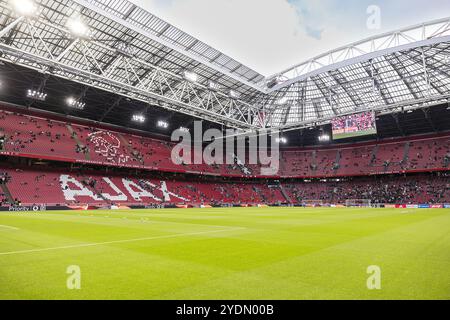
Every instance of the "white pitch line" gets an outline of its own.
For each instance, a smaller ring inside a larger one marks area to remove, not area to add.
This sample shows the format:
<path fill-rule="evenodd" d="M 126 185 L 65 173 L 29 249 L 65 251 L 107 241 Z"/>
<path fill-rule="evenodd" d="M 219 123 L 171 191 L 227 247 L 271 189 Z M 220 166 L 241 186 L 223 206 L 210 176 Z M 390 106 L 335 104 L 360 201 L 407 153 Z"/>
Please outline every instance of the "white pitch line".
<path fill-rule="evenodd" d="M 0 225 L 0 228 L 4 228 L 14 230 L 19 230 L 19 228 L 8 226 L 4 225 Z"/>
<path fill-rule="evenodd" d="M 39 252 L 59 250 L 77 248 L 89 247 L 105 245 L 135 242 L 150 240 L 173 238 L 189 236 L 203 235 L 207 234 L 220 233 L 232 231 L 242 230 L 247 228 L 235 228 L 231 229 L 210 231 L 191 233 L 178 234 L 172 235 L 153 237 L 141 238 L 125 240 L 120 240 L 104 242 L 83 244 L 65 246 L 46 248 L 25 250 L 6 252 L 0 253 L 0 256 L 18 254 Z"/>

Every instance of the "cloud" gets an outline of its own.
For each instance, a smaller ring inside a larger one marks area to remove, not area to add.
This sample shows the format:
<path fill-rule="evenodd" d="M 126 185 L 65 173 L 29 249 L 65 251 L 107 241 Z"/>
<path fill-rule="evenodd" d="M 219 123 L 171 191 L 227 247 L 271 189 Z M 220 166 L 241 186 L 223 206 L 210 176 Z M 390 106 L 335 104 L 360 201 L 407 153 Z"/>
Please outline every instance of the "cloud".
<path fill-rule="evenodd" d="M 450 0 L 377 0 L 208 0 L 131 0 L 135 3 L 197 38 L 261 73 L 268 76 L 327 51 L 375 34 L 415 24 L 445 15 L 446 10 L 450 13 Z M 368 30 L 366 26 L 367 16 L 367 7 L 372 4 L 380 6 L 383 20 L 381 30 Z"/>
<path fill-rule="evenodd" d="M 317 37 L 311 37 L 311 32 L 321 33 L 312 29 L 306 30 L 295 6 L 286 1 L 271 0 L 172 0 L 171 5 L 159 6 L 156 0 L 134 0 L 139 4 L 171 23 L 208 44 L 261 73 L 265 75 L 270 75 L 299 62 L 306 55 L 314 54 L 319 42 Z"/>
<path fill-rule="evenodd" d="M 306 31 L 308 35 L 316 39 L 320 40 L 322 36 L 322 34 L 324 30 L 322 29 L 316 29 L 312 27 L 308 26 L 306 26 Z"/>

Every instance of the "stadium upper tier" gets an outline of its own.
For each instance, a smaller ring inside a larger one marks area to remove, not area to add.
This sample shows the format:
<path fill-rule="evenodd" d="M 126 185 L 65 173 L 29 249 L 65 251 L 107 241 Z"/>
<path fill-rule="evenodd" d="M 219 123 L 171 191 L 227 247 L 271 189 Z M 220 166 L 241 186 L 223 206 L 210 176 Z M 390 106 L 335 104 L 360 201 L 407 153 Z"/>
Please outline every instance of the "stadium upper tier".
<path fill-rule="evenodd" d="M 61 161 L 145 169 L 155 171 L 177 172 L 238 177 L 259 177 L 261 170 L 260 165 L 246 165 L 248 159 L 240 159 L 233 164 L 226 165 L 188 164 L 175 164 L 172 160 L 172 149 L 176 143 L 136 135 L 125 131 L 119 132 L 103 128 L 36 117 L 4 110 L 0 110 L 0 154 L 4 155 Z M 438 135 L 419 136 L 383 141 L 375 141 L 351 145 L 345 144 L 321 147 L 298 149 L 285 149 L 281 151 L 280 170 L 276 177 L 297 177 L 302 178 L 356 176 L 379 174 L 448 170 L 450 166 L 450 133 Z"/>
<path fill-rule="evenodd" d="M 5 17 L 0 24 L 0 60 L 37 71 L 47 76 L 58 77 L 162 108 L 246 131 L 265 129 L 287 130 L 313 126 L 319 123 L 327 123 L 336 117 L 368 110 L 384 112 L 421 108 L 449 101 L 450 83 L 449 59 L 450 55 L 450 19 L 443 19 L 381 35 L 334 50 L 266 79 L 260 74 L 126 0 L 101 1 L 97 0 L 29 0 L 35 5 L 17 9 L 13 1 L 0 1 L 0 13 Z"/>

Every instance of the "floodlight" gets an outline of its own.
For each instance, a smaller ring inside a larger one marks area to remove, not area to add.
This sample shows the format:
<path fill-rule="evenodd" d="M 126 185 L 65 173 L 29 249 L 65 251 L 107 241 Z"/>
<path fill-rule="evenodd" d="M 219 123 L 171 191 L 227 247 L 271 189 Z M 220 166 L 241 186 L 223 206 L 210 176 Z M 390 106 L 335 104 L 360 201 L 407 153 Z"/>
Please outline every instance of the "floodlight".
<path fill-rule="evenodd" d="M 134 116 L 133 114 L 132 120 L 136 122 L 143 123 L 144 123 L 146 119 L 145 116 L 139 114 L 135 114 Z"/>
<path fill-rule="evenodd" d="M 67 22 L 67 26 L 72 35 L 78 38 L 89 38 L 90 34 L 90 30 L 88 26 L 79 18 L 70 18 Z"/>
<path fill-rule="evenodd" d="M 134 57 L 136 54 L 136 50 L 125 42 L 120 42 L 120 43 L 116 45 L 116 48 L 117 52 L 125 56 L 130 57 Z"/>
<path fill-rule="evenodd" d="M 12 0 L 12 2 L 14 9 L 19 15 L 24 16 L 31 17 L 36 15 L 37 13 L 37 6 L 33 0 Z"/>
<path fill-rule="evenodd" d="M 276 138 L 275 142 L 276 141 L 278 143 L 285 144 L 287 143 L 287 139 L 284 137 L 279 137 L 281 138 Z"/>
<path fill-rule="evenodd" d="M 281 105 L 287 104 L 285 103 L 289 100 L 288 99 L 287 97 L 283 97 L 281 98 L 278 100 L 277 100 L 276 104 Z"/>
<path fill-rule="evenodd" d="M 169 126 L 169 125 L 166 121 L 160 120 L 157 122 L 157 126 L 161 128 L 167 129 Z"/>
<path fill-rule="evenodd" d="M 187 71 L 184 71 L 184 78 L 189 81 L 193 82 L 197 82 L 198 78 L 198 75 L 196 73 L 189 71 L 185 70 Z"/>
<path fill-rule="evenodd" d="M 220 86 L 216 83 L 212 81 L 209 81 L 208 83 L 208 87 L 210 90 L 217 91 L 220 89 Z"/>
<path fill-rule="evenodd" d="M 66 103 L 70 106 L 74 104 L 75 100 L 73 97 L 70 97 L 66 99 Z"/>
<path fill-rule="evenodd" d="M 229 97 L 234 99 L 238 99 L 239 97 L 239 93 L 233 90 L 230 90 L 229 93 Z"/>
<path fill-rule="evenodd" d="M 321 142 L 329 142 L 331 139 L 330 135 L 326 134 L 323 134 L 319 136 L 318 139 Z"/>
<path fill-rule="evenodd" d="M 66 103 L 69 107 L 77 109 L 82 110 L 85 108 L 85 103 L 80 100 L 78 100 L 73 97 L 69 97 L 66 99 Z"/>
<path fill-rule="evenodd" d="M 41 101 L 45 101 L 47 97 L 47 94 L 41 91 L 34 90 L 32 89 L 28 89 L 27 92 L 27 97 L 32 99 Z"/>

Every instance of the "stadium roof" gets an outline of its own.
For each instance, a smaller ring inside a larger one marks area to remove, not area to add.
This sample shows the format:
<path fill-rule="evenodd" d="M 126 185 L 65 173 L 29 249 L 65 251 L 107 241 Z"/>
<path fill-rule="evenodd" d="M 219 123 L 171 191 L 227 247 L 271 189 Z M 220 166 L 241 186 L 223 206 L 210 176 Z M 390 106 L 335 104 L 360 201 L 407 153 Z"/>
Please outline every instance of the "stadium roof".
<path fill-rule="evenodd" d="M 268 126 L 279 128 L 297 128 L 303 124 L 320 123 L 340 115 L 369 110 L 392 112 L 424 107 L 448 101 L 450 89 L 450 17 L 380 35 L 331 51 L 285 70 L 269 78 L 267 82 L 274 83 L 261 103 L 269 112 Z"/>
<path fill-rule="evenodd" d="M 35 3 L 35 10 L 25 12 L 14 7 L 14 0 L 0 0 L 0 60 L 38 71 L 46 76 L 58 77 L 129 98 L 143 103 L 247 131 L 266 128 L 281 130 L 291 130 L 326 123 L 336 116 L 368 110 L 374 110 L 386 113 L 425 107 L 448 101 L 450 94 L 450 18 L 408 28 L 358 42 L 322 55 L 266 79 L 256 72 L 126 0 L 22 0 L 21 3 Z"/>
<path fill-rule="evenodd" d="M 251 103 L 255 96 L 264 91 L 258 83 L 264 80 L 263 76 L 127 1 L 42 0 L 34 1 L 37 11 L 26 15 L 14 9 L 14 1 L 0 1 L 1 23 L 4 26 L 0 32 L 0 48 L 2 60 L 37 70 L 43 73 L 61 77 L 176 111 L 239 128 L 254 128 L 258 126 L 249 120 L 257 115 L 257 111 Z M 78 35 L 76 30 L 69 30 L 71 22 L 79 29 L 89 29 L 89 34 Z M 198 78 L 195 82 L 185 78 L 185 72 L 195 73 Z"/>

